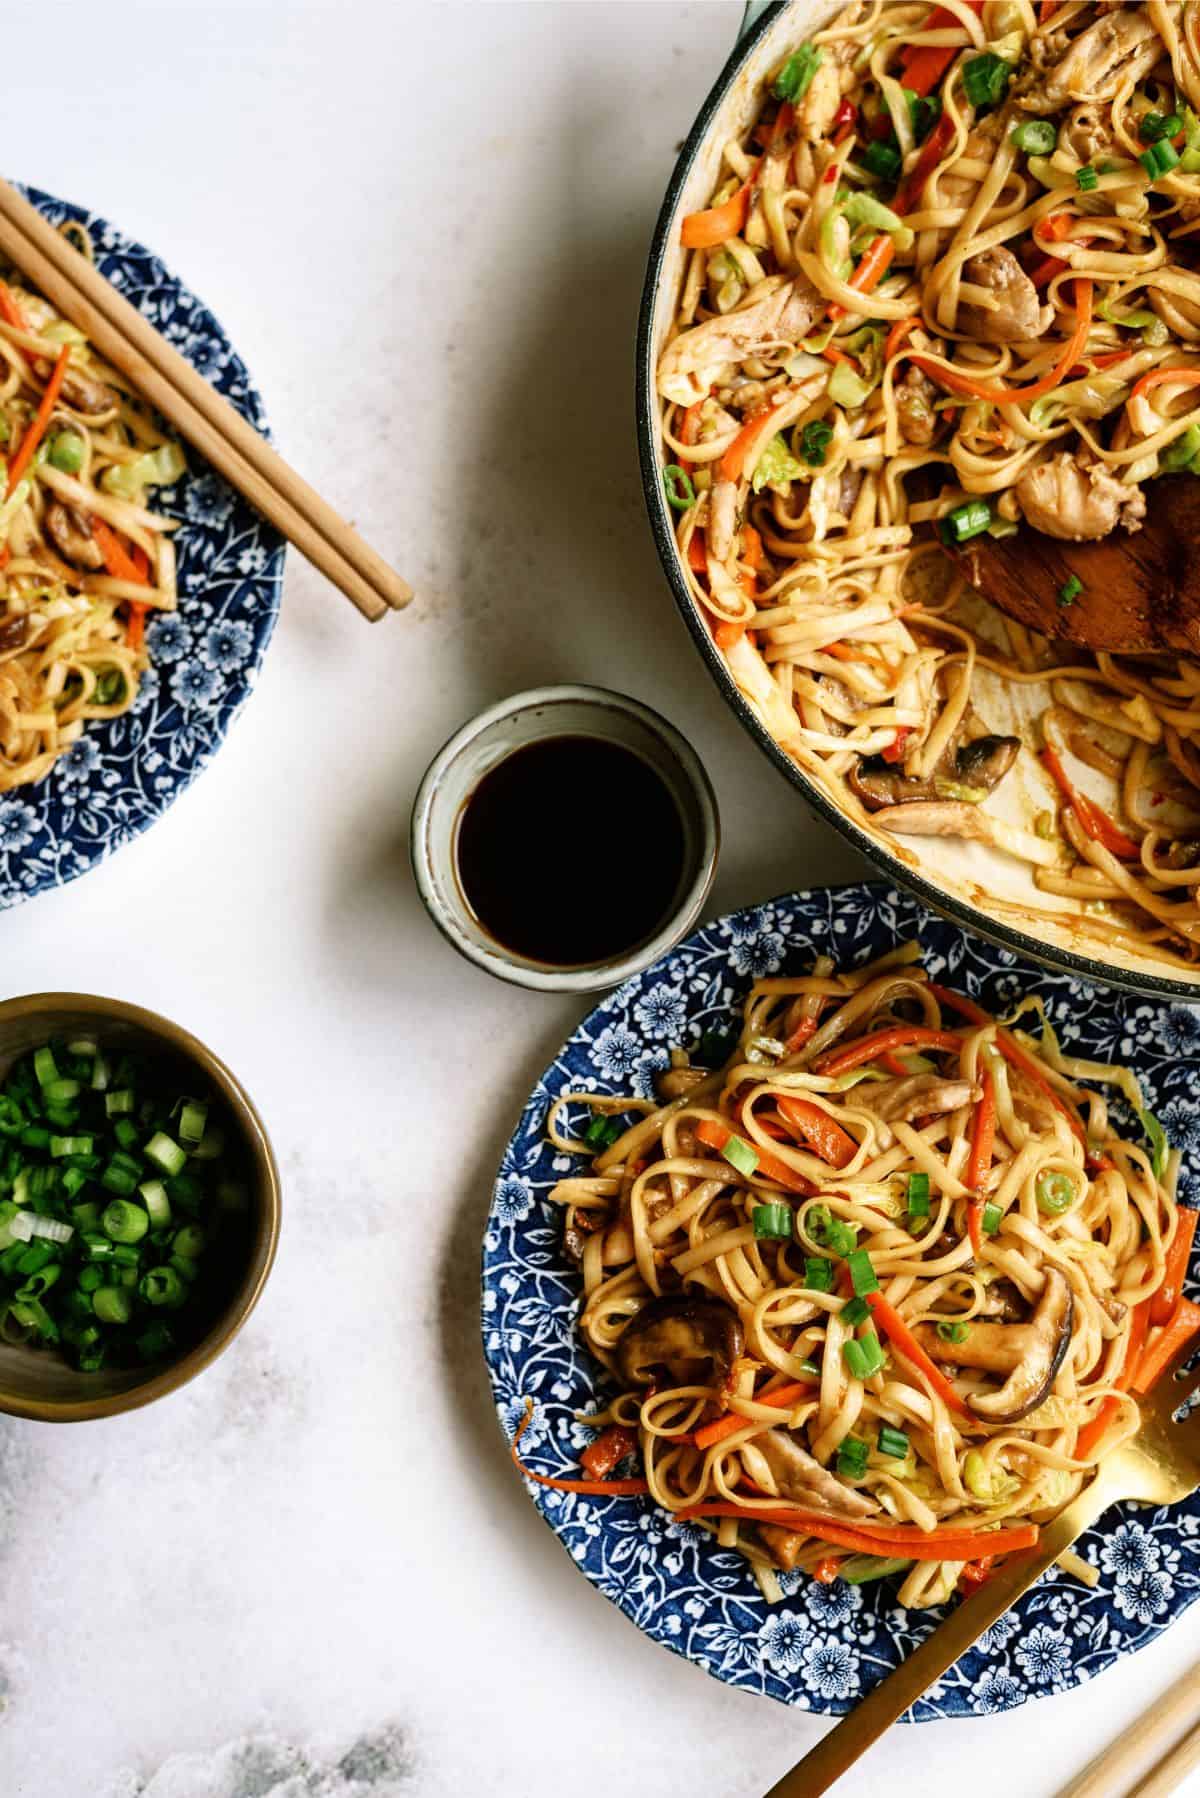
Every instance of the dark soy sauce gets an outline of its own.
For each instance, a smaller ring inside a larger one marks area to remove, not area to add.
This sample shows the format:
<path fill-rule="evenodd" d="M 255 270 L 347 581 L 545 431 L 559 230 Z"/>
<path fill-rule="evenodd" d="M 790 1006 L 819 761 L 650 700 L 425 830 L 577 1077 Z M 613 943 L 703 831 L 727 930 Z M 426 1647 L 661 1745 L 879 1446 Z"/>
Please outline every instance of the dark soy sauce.
<path fill-rule="evenodd" d="M 527 959 L 561 967 L 601 964 L 643 943 L 665 919 L 679 888 L 685 853 L 684 828 L 676 802 L 660 775 L 633 751 L 606 739 L 581 735 L 564 735 L 535 741 L 512 752 L 486 774 L 464 804 L 457 827 L 456 862 L 462 893 L 480 925 L 502 946 Z"/>

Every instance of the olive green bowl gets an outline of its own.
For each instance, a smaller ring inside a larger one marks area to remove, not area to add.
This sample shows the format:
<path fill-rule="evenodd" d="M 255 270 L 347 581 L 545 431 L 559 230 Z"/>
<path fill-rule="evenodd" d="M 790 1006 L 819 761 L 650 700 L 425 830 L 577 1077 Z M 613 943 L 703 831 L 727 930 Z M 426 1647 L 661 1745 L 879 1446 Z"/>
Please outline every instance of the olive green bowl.
<path fill-rule="evenodd" d="M 112 1416 L 141 1407 L 179 1388 L 216 1359 L 248 1318 L 264 1286 L 275 1255 L 280 1223 L 280 1189 L 277 1165 L 261 1119 L 247 1093 L 224 1063 L 190 1033 L 155 1013 L 115 999 L 72 993 L 47 993 L 0 1001 L 0 1080 L 19 1057 L 54 1037 L 90 1034 L 104 1047 L 140 1053 L 161 1068 L 168 1079 L 201 1084 L 219 1097 L 232 1131 L 229 1145 L 249 1188 L 246 1227 L 217 1280 L 201 1332 L 174 1356 L 149 1366 L 78 1372 L 53 1349 L 0 1343 L 0 1412 L 46 1422 L 73 1422 Z"/>

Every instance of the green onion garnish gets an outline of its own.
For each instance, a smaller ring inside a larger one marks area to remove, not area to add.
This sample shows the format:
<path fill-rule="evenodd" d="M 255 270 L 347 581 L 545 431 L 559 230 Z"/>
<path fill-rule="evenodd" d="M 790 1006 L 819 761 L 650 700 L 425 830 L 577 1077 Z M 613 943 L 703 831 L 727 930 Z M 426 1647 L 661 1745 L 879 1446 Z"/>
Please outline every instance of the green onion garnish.
<path fill-rule="evenodd" d="M 1181 114 L 1174 112 L 1165 116 L 1156 111 L 1150 111 L 1143 115 L 1138 128 L 1139 135 L 1142 141 L 1148 144 L 1153 144 L 1165 138 L 1173 138 L 1185 127 Z"/>
<path fill-rule="evenodd" d="M 48 1045 L 35 1051 L 33 1064 L 35 1077 L 40 1087 L 44 1087 L 59 1078 L 59 1071 L 52 1050 Z"/>
<path fill-rule="evenodd" d="M 602 1115 L 594 1116 L 585 1131 L 583 1140 L 587 1147 L 600 1151 L 610 1146 L 622 1133 L 622 1126 L 616 1119 Z"/>
<path fill-rule="evenodd" d="M 157 1131 L 146 1144 L 144 1152 L 147 1159 L 151 1161 L 167 1175 L 176 1175 L 182 1171 L 186 1162 L 186 1155 L 183 1149 L 171 1138 L 161 1131 Z"/>
<path fill-rule="evenodd" d="M 878 1433 L 877 1444 L 880 1453 L 898 1459 L 907 1458 L 910 1446 L 909 1438 L 904 1432 L 887 1425 L 881 1425 Z"/>
<path fill-rule="evenodd" d="M 1003 1214 L 1000 1207 L 991 1201 L 984 1205 L 981 1221 L 982 1229 L 985 1234 L 994 1235 L 998 1233 L 1001 1225 Z"/>
<path fill-rule="evenodd" d="M 834 435 L 833 427 L 824 420 L 812 420 L 801 431 L 800 446 L 804 459 L 810 466 L 824 466 L 828 447 Z"/>
<path fill-rule="evenodd" d="M 696 493 L 690 476 L 680 465 L 670 464 L 664 467 L 663 474 L 665 494 L 669 505 L 677 511 L 686 512 L 696 503 Z"/>
<path fill-rule="evenodd" d="M 1050 120 L 1030 119 L 1016 126 L 1010 134 L 1010 140 L 1014 146 L 1032 155 L 1050 156 L 1056 148 L 1058 135 L 1056 126 Z"/>
<path fill-rule="evenodd" d="M 1010 63 L 992 52 L 986 52 L 965 62 L 962 70 L 964 91 L 971 104 L 977 107 L 996 105 L 1003 96 L 1013 71 Z"/>
<path fill-rule="evenodd" d="M 747 1177 L 753 1175 L 758 1166 L 759 1158 L 757 1151 L 748 1143 L 735 1135 L 730 1135 L 720 1153 L 733 1167 Z"/>
<path fill-rule="evenodd" d="M 1152 182 L 1169 173 L 1178 165 L 1180 158 L 1178 153 L 1167 139 L 1163 138 L 1151 144 L 1149 148 L 1140 154 L 1138 158 Z"/>
<path fill-rule="evenodd" d="M 1066 607 L 1071 605 L 1083 589 L 1083 583 L 1077 575 L 1072 574 L 1059 590 L 1057 597 L 1057 602 L 1060 607 Z"/>
<path fill-rule="evenodd" d="M 1035 1185 L 1035 1197 L 1038 1208 L 1044 1215 L 1057 1216 L 1068 1210 L 1075 1197 L 1075 1187 L 1069 1176 L 1062 1172 L 1052 1172 L 1041 1176 Z"/>
<path fill-rule="evenodd" d="M 866 1472 L 869 1453 L 868 1444 L 860 1439 L 848 1436 L 840 1444 L 837 1453 L 837 1471 L 844 1477 L 852 1479 L 861 1478 Z"/>
<path fill-rule="evenodd" d="M 1159 452 L 1159 469 L 1164 472 L 1177 472 L 1191 467 L 1200 450 L 1200 427 L 1190 423 L 1183 432 Z"/>
<path fill-rule="evenodd" d="M 1092 192 L 1098 187 L 1099 177 L 1098 172 L 1090 165 L 1083 165 L 1076 170 L 1076 182 L 1079 192 Z"/>
<path fill-rule="evenodd" d="M 856 1328 L 867 1320 L 870 1315 L 870 1309 L 865 1299 L 859 1296 L 854 1296 L 843 1305 L 840 1315 L 843 1322 L 852 1328 Z"/>
<path fill-rule="evenodd" d="M 884 140 L 875 140 L 868 145 L 862 154 L 861 160 L 864 167 L 885 182 L 892 183 L 898 178 L 902 164 L 901 150 Z"/>
<path fill-rule="evenodd" d="M 977 498 L 965 502 L 954 508 L 939 524 L 939 533 L 946 544 L 952 546 L 963 543 L 986 531 L 992 523 L 992 508 L 986 500 Z"/>
<path fill-rule="evenodd" d="M 865 1380 L 882 1370 L 883 1356 L 878 1336 L 872 1331 L 857 1339 L 849 1339 L 843 1345 L 843 1353 L 847 1366 L 854 1378 Z"/>
<path fill-rule="evenodd" d="M 804 95 L 823 59 L 823 49 L 806 44 L 786 59 L 775 80 L 772 91 L 775 97 L 784 102 L 794 102 Z"/>
<path fill-rule="evenodd" d="M 907 1185 L 907 1208 L 911 1217 L 927 1217 L 931 1210 L 931 1187 L 929 1174 L 921 1172 L 909 1174 Z"/>
<path fill-rule="evenodd" d="M 879 1290 L 879 1283 L 869 1253 L 866 1249 L 855 1248 L 847 1255 L 846 1265 L 850 1274 L 853 1290 L 856 1295 L 862 1295 Z"/>
<path fill-rule="evenodd" d="M 1144 1111 L 1137 1114 L 1147 1139 L 1151 1146 L 1151 1156 L 1152 1170 L 1156 1179 L 1161 1179 L 1165 1173 L 1170 1144 L 1159 1120 L 1150 1111 Z"/>
<path fill-rule="evenodd" d="M 910 1560 L 899 1558 L 890 1558 L 864 1554 L 850 1557 L 839 1565 L 837 1578 L 851 1585 L 861 1585 L 907 1569 L 913 1564 Z"/>
<path fill-rule="evenodd" d="M 790 1206 L 782 1202 L 774 1202 L 769 1204 L 754 1206 L 751 1216 L 755 1239 L 770 1239 L 791 1240 L 793 1216 Z"/>
<path fill-rule="evenodd" d="M 838 1218 L 832 1218 L 823 1233 L 823 1244 L 836 1254 L 846 1256 L 855 1248 L 857 1241 L 857 1229 Z"/>
<path fill-rule="evenodd" d="M 807 1289 L 827 1293 L 832 1291 L 834 1282 L 834 1264 L 827 1259 L 818 1257 L 805 1257 L 805 1266 L 804 1285 Z"/>
<path fill-rule="evenodd" d="M 966 1340 L 970 1329 L 969 1322 L 959 1320 L 954 1322 L 942 1321 L 936 1325 L 938 1337 L 949 1343 L 959 1344 Z"/>

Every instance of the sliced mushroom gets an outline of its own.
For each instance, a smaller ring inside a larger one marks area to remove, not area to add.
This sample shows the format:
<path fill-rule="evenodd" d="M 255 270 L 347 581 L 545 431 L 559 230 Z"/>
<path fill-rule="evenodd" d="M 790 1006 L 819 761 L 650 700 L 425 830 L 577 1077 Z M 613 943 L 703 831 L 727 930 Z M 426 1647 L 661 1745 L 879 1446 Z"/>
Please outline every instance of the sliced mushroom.
<path fill-rule="evenodd" d="M 103 554 L 93 538 L 91 520 L 86 514 L 56 501 L 47 511 L 45 523 L 47 533 L 65 560 L 77 568 L 88 570 L 98 570 L 104 566 Z"/>
<path fill-rule="evenodd" d="M 1027 1308 L 1016 1286 L 1010 1280 L 1002 1279 L 989 1285 L 977 1313 L 979 1317 L 998 1318 L 1005 1322 L 1023 1321 L 1027 1315 Z"/>
<path fill-rule="evenodd" d="M 784 1429 L 774 1428 L 748 1442 L 742 1449 L 743 1460 L 754 1478 L 754 1463 L 757 1457 L 764 1462 L 780 1496 L 804 1505 L 813 1504 L 825 1511 L 848 1517 L 865 1517 L 880 1510 L 877 1502 L 845 1485 L 796 1442 L 795 1438 Z"/>
<path fill-rule="evenodd" d="M 973 291 L 970 299 L 964 299 L 959 316 L 959 328 L 970 336 L 990 343 L 1005 344 L 1028 341 L 1039 337 L 1054 320 L 1054 307 L 1041 304 L 1037 289 L 1011 251 L 1002 246 L 993 246 L 971 258 L 963 268 L 963 281 Z"/>
<path fill-rule="evenodd" d="M 790 1571 L 795 1568 L 801 1551 L 807 1538 L 800 1532 L 792 1531 L 778 1525 L 760 1524 L 758 1528 L 759 1534 L 777 1566 L 784 1571 Z"/>
<path fill-rule="evenodd" d="M 898 804 L 961 798 L 946 787 L 966 788 L 983 796 L 992 791 L 1012 767 L 1020 747 L 1020 739 L 1014 736 L 986 735 L 960 745 L 952 755 L 943 759 L 928 780 L 907 779 L 900 765 L 887 764 L 881 757 L 863 758 L 846 775 L 851 788 L 868 810 L 875 811 Z"/>
<path fill-rule="evenodd" d="M 114 411 L 119 407 L 119 397 L 109 386 L 78 369 L 69 366 L 64 376 L 61 388 L 61 398 L 66 406 L 88 418 L 96 418 Z"/>
<path fill-rule="evenodd" d="M 726 1385 L 744 1346 L 744 1333 L 738 1314 L 720 1299 L 683 1294 L 652 1299 L 629 1321 L 617 1345 L 618 1371 L 629 1386 L 651 1385 L 656 1371 L 663 1368 L 677 1385 Z"/>
<path fill-rule="evenodd" d="M 0 653 L 6 653 L 21 647 L 27 638 L 29 620 L 27 614 L 19 613 L 5 618 L 0 624 Z"/>
<path fill-rule="evenodd" d="M 996 1392 L 969 1395 L 967 1402 L 974 1414 L 990 1424 L 1009 1424 L 1020 1420 L 1046 1399 L 1066 1353 L 1073 1325 L 1074 1303 L 1070 1285 L 1058 1268 L 1046 1267 L 1044 1287 L 1033 1315 L 1024 1323 L 972 1323 L 964 1342 L 948 1344 L 932 1329 L 922 1325 L 915 1333 L 933 1359 L 1007 1375 L 1006 1383 Z"/>

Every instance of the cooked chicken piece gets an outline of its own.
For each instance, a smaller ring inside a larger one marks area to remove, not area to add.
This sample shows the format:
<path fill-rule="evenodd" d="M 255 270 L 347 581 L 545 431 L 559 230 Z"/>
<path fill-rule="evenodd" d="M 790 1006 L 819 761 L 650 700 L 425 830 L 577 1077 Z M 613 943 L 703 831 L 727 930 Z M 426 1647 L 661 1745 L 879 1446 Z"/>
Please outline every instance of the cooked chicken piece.
<path fill-rule="evenodd" d="M 860 1083 L 849 1102 L 871 1111 L 886 1122 L 900 1121 L 909 1122 L 917 1118 L 947 1114 L 977 1101 L 982 1091 L 966 1079 L 949 1079 L 937 1074 L 925 1073 L 880 1082 Z"/>
<path fill-rule="evenodd" d="M 659 391 L 667 398 L 688 406 L 707 394 L 715 370 L 746 359 L 766 347 L 781 343 L 796 344 L 808 332 L 824 305 L 815 288 L 802 277 L 795 277 L 752 304 L 688 329 L 670 343 L 660 359 L 657 381 Z"/>
<path fill-rule="evenodd" d="M 1096 159 L 1120 153 L 1112 132 L 1110 111 L 1086 102 L 1072 109 L 1059 141 L 1073 152 L 1081 163 L 1089 163 Z"/>
<path fill-rule="evenodd" d="M 74 508 L 55 501 L 46 514 L 45 526 L 48 535 L 65 560 L 74 566 L 86 570 L 100 570 L 104 565 L 103 553 L 93 538 L 91 519 Z"/>
<path fill-rule="evenodd" d="M 818 143 L 827 137 L 841 98 L 841 87 L 839 69 L 829 56 L 825 55 L 818 66 L 805 94 L 795 110 L 797 130 L 801 137 L 811 143 Z"/>
<path fill-rule="evenodd" d="M 107 385 L 78 369 L 68 367 L 62 383 L 61 398 L 66 406 L 87 417 L 94 419 L 115 411 L 119 404 L 119 396 Z"/>
<path fill-rule="evenodd" d="M 708 549 L 718 561 L 725 562 L 732 556 L 737 522 L 738 484 L 734 481 L 718 478 L 714 482 L 710 496 Z"/>
<path fill-rule="evenodd" d="M 938 427 L 938 418 L 932 406 L 937 394 L 936 386 L 923 371 L 910 364 L 904 379 L 894 388 L 901 433 L 908 443 L 923 447 L 932 443 Z"/>
<path fill-rule="evenodd" d="M 1111 100 L 1124 80 L 1138 81 L 1152 69 L 1163 53 L 1163 44 L 1144 6 L 1124 5 L 1102 16 L 1071 41 L 1060 61 L 1021 94 L 1017 103 L 1028 111 L 1046 114 L 1073 102 Z"/>
<path fill-rule="evenodd" d="M 1037 290 L 1010 250 L 1002 246 L 995 246 L 969 259 L 963 270 L 965 284 L 985 290 L 985 298 L 965 298 L 958 311 L 958 328 L 972 337 L 991 343 L 1004 344 L 1028 341 L 1041 335 L 1054 319 L 1054 308 L 1040 303 Z"/>
<path fill-rule="evenodd" d="M 758 1456 L 764 1461 L 781 1497 L 806 1505 L 813 1504 L 823 1510 L 848 1517 L 865 1517 L 879 1511 L 879 1505 L 866 1495 L 846 1486 L 803 1449 L 787 1431 L 775 1427 L 743 1446 L 742 1456 L 749 1466 Z"/>
<path fill-rule="evenodd" d="M 1024 517 L 1033 528 L 1058 539 L 1078 542 L 1103 538 L 1119 524 L 1128 531 L 1138 530 L 1146 509 L 1145 495 L 1139 486 L 1118 481 L 1101 462 L 1083 468 L 1072 454 L 1064 452 L 1026 471 L 1014 489 Z"/>

